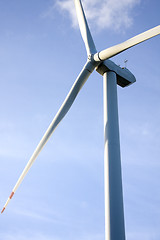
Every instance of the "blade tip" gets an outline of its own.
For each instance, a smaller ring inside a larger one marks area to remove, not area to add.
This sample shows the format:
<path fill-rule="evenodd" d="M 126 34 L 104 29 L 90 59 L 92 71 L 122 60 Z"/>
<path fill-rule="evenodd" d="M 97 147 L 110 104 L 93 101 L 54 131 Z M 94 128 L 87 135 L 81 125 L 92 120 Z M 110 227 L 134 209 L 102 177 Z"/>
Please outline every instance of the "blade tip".
<path fill-rule="evenodd" d="M 5 208 L 4 206 L 2 210 L 1 213 L 2 214 L 4 212 Z"/>

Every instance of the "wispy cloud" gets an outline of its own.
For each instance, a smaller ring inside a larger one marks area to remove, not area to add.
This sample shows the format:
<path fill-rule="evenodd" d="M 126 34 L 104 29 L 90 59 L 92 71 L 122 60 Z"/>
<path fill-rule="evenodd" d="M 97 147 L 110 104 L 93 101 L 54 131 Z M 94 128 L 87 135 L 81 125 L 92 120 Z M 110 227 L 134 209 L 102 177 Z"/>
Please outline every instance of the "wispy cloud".
<path fill-rule="evenodd" d="M 157 231 L 156 233 L 154 229 L 150 229 L 150 231 L 147 230 L 149 229 L 145 229 L 137 230 L 137 229 L 133 232 L 134 231 L 130 232 L 130 230 L 127 234 L 127 239 L 132 240 L 139 240 L 143 239 L 144 240 L 148 240 L 152 239 L 157 240 L 159 239 L 159 234 Z"/>
<path fill-rule="evenodd" d="M 58 221 L 58 220 L 54 218 L 56 217 L 51 218 L 47 216 L 44 216 L 38 213 L 32 211 L 24 210 L 15 210 L 17 211 L 13 211 L 17 214 L 23 216 L 26 218 L 35 219 L 36 221 L 39 220 L 37 221 L 51 222 L 53 223 Z"/>
<path fill-rule="evenodd" d="M 60 237 L 60 238 L 56 236 L 50 236 L 46 234 L 42 233 L 39 231 L 40 232 L 31 233 L 27 234 L 29 233 L 24 233 L 24 232 L 8 234 L 9 233 L 4 234 L 0 234 L 1 239 L 6 240 L 29 240 L 27 239 L 34 240 L 60 240 L 64 239 Z M 104 236 L 102 234 L 99 234 L 95 235 L 90 235 L 88 236 L 75 238 L 75 240 L 88 240 L 92 239 L 95 240 L 100 240 L 104 239 Z M 69 239 L 68 236 L 67 239 Z"/>
<path fill-rule="evenodd" d="M 120 0 L 122 1 L 116 0 L 84 0 L 83 3 L 87 18 L 91 24 L 92 25 L 100 30 L 107 28 L 111 28 L 117 31 L 123 28 L 123 30 L 126 28 L 130 27 L 132 25 L 133 21 L 132 11 L 135 6 L 140 3 L 141 0 Z M 57 0 L 55 5 L 60 9 L 62 13 L 64 12 L 68 12 L 71 19 L 72 25 L 73 27 L 77 27 L 78 25 L 75 11 L 74 2 L 73 0 Z M 53 6 L 52 5 L 48 11 L 48 15 L 52 16 L 52 14 Z"/>
<path fill-rule="evenodd" d="M 61 239 L 54 236 L 55 237 L 51 236 L 46 235 L 48 234 L 39 233 L 41 232 L 35 233 L 30 233 L 28 234 L 24 232 L 18 232 L 20 233 L 16 233 L 8 234 L 10 233 L 0 234 L 0 239 L 7 240 L 29 240 L 27 239 L 34 240 L 49 240 L 53 239 L 55 240 L 59 240 Z"/>

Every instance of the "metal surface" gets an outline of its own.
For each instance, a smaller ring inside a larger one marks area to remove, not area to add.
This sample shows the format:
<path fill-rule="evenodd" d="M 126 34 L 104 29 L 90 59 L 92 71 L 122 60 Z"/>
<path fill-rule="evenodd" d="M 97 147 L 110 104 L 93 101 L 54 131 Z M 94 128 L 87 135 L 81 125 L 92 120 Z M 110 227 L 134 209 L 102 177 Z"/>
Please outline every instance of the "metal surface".
<path fill-rule="evenodd" d="M 123 201 L 122 182 L 121 167 L 120 148 L 119 131 L 118 114 L 117 91 L 117 83 L 116 74 L 110 71 L 105 73 L 104 72 L 103 81 L 103 87 L 104 109 L 104 137 L 105 141 L 104 150 L 104 177 L 105 187 L 104 191 L 105 195 L 105 240 L 125 240 L 124 212 L 123 207 Z"/>
<path fill-rule="evenodd" d="M 96 67 L 96 63 L 95 62 L 87 61 L 87 62 L 79 75 L 73 85 L 65 100 L 64 101 L 56 115 L 50 125 L 42 138 L 37 147 L 32 155 L 23 171 L 14 187 L 10 196 L 7 200 L 3 208 L 1 213 L 3 213 L 5 209 L 9 202 L 10 202 L 11 198 L 16 191 L 26 175 L 34 162 L 45 145 L 53 133 L 56 128 L 59 124 L 70 108 L 74 101 L 77 95 L 88 78 L 95 68 Z"/>
<path fill-rule="evenodd" d="M 88 26 L 84 12 L 81 1 L 79 0 L 74 0 L 76 9 L 77 15 L 78 20 L 81 33 L 82 37 L 84 41 L 87 53 L 87 55 L 90 55 L 96 53 L 97 51 L 92 37 Z"/>
<path fill-rule="evenodd" d="M 134 83 L 135 82 L 136 82 L 135 76 L 126 68 L 122 68 L 118 66 L 113 62 L 110 60 L 106 60 L 104 61 L 99 65 L 98 66 L 95 70 L 103 76 L 105 72 L 112 71 L 116 73 L 117 77 L 117 84 L 122 87 L 125 87 L 130 85 Z"/>
<path fill-rule="evenodd" d="M 106 49 L 100 52 L 95 54 L 94 56 L 94 60 L 97 61 L 103 61 L 116 55 L 138 44 L 151 38 L 160 34 L 160 25 L 158 25 L 158 26 L 151 29 L 140 34 L 135 36 L 136 37 L 131 38 L 124 42 L 116 45 L 112 47 Z"/>
<path fill-rule="evenodd" d="M 103 76 L 104 86 L 104 132 L 105 138 L 104 161 L 105 191 L 105 224 L 106 240 L 125 240 L 124 214 L 123 209 L 122 179 L 121 172 L 120 148 L 119 137 L 118 112 L 117 99 L 117 84 L 123 87 L 127 86 L 135 82 L 135 78 L 131 72 L 127 69 L 123 69 L 107 59 L 118 54 L 123 51 L 131 47 L 157 35 L 160 34 L 160 26 L 158 26 L 134 37 L 122 43 L 104 50 L 98 53 L 91 35 L 86 19 L 82 5 L 80 0 L 74 0 L 79 24 L 82 37 L 84 41 L 87 53 L 88 60 L 81 72 L 77 78 L 65 100 L 47 130 L 37 147 L 26 166 L 12 191 L 12 192 L 1 212 L 3 212 L 17 189 L 44 146 L 49 139 L 56 128 L 70 108 L 80 90 L 88 78 L 95 68 Z"/>

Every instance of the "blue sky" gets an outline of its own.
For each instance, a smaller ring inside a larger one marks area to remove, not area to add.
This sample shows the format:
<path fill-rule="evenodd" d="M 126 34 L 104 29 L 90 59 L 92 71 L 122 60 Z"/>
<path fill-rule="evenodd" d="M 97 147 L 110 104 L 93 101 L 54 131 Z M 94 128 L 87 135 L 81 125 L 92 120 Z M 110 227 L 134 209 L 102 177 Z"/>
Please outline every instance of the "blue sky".
<path fill-rule="evenodd" d="M 0 204 L 2 208 L 24 167 L 38 143 L 57 111 L 84 64 L 86 60 L 86 52 L 74 15 L 74 9 L 71 1 L 31 0 L 26 1 L 14 0 L 0 1 L 0 113 L 0 157 L 1 161 L 0 176 Z M 103 144 L 103 114 L 102 81 L 101 76 L 94 72 L 86 83 L 69 112 L 41 153 L 5 211 L 0 217 L 0 239 L 7 240 L 24 240 L 28 239 L 41 240 L 60 240 L 64 239 L 87 240 L 104 240 Z M 160 220 L 160 191 L 160 146 L 160 69 L 159 65 L 160 39 L 159 36 L 124 52 L 112 59 L 116 63 L 124 67 L 124 60 L 128 59 L 127 66 L 136 77 L 137 81 L 133 86 L 123 89 L 118 86 L 119 116 L 123 182 L 126 234 L 126 240 L 160 240 L 160 234 L 159 226 Z M 160 4 L 158 0 L 153 0 L 93 1 L 85 0 L 85 6 L 94 40 L 98 50 L 114 45 L 146 30 L 160 24 Z"/>

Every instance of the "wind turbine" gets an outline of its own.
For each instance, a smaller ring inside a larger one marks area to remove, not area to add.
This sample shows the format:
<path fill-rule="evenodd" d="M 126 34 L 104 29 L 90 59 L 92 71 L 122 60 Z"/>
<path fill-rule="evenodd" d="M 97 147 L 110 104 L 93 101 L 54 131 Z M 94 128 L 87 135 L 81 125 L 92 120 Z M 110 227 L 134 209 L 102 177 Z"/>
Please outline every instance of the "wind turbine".
<path fill-rule="evenodd" d="M 57 113 L 31 157 L 19 178 L 1 212 L 3 212 L 15 193 L 25 176 L 56 128 L 68 111 L 73 103 L 77 95 L 88 78 L 94 69 L 103 76 L 104 102 L 104 137 L 105 141 L 104 148 L 104 164 L 105 198 L 105 228 L 106 240 L 124 240 L 125 238 L 124 213 L 123 208 L 123 198 L 122 187 L 121 166 L 120 151 L 119 134 L 118 113 L 117 98 L 117 84 L 123 87 L 125 87 L 135 82 L 136 80 L 133 74 L 126 68 L 122 69 L 113 62 L 108 59 L 134 46 L 159 34 L 160 34 L 160 25 L 136 36 L 124 42 L 101 51 L 97 52 L 92 36 L 89 29 L 82 5 L 81 0 L 74 0 L 79 24 L 82 37 L 84 41 L 87 53 L 87 61 L 72 87 L 66 98 Z"/>

